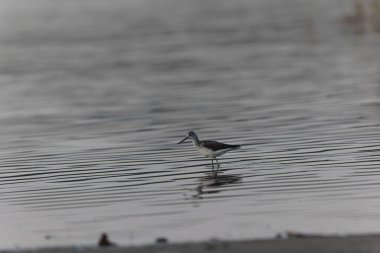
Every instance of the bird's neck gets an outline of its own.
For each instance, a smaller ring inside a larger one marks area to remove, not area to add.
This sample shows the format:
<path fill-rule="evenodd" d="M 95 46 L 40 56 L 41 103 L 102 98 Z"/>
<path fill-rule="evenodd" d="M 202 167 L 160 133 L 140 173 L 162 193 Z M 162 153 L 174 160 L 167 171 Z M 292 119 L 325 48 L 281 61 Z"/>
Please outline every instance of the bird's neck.
<path fill-rule="evenodd" d="M 199 146 L 200 144 L 199 140 L 197 136 L 193 136 L 195 137 L 191 137 L 191 140 L 194 146 Z"/>

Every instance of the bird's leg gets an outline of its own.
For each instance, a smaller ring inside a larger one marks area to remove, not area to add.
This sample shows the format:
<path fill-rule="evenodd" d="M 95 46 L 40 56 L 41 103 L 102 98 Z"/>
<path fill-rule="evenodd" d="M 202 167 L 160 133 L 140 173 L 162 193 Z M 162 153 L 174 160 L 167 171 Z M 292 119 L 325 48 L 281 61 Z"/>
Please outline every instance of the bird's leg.
<path fill-rule="evenodd" d="M 212 173 L 213 177 L 216 177 L 217 175 L 218 166 L 216 172 L 214 169 L 213 160 L 216 159 L 212 157 L 211 160 L 212 158 Z"/>
<path fill-rule="evenodd" d="M 217 163 L 217 166 L 216 173 L 217 175 L 220 165 L 217 159 L 216 158 L 215 156 L 214 160 L 215 159 Z"/>
<path fill-rule="evenodd" d="M 216 161 L 219 169 L 220 165 L 217 159 L 215 158 L 217 157 L 214 158 Z"/>

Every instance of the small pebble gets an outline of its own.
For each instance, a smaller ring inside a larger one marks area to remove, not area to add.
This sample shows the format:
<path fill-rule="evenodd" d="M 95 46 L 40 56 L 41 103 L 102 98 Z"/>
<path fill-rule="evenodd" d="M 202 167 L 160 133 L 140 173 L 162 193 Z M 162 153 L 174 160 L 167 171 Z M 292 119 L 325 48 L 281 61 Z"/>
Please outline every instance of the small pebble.
<path fill-rule="evenodd" d="M 164 244 L 168 243 L 168 239 L 164 237 L 160 237 L 156 238 L 156 243 L 159 244 Z"/>
<path fill-rule="evenodd" d="M 109 241 L 108 236 L 106 233 L 103 233 L 100 238 L 98 244 L 99 247 L 103 247 L 116 246 L 116 244 L 112 242 Z"/>

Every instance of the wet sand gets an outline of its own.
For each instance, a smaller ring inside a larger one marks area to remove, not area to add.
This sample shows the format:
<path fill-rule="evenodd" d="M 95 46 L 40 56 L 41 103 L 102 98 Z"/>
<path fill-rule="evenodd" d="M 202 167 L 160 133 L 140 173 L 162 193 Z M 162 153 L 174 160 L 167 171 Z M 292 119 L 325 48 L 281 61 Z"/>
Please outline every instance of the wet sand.
<path fill-rule="evenodd" d="M 51 248 L 8 251 L 0 251 L 4 253 L 8 252 L 27 253 L 35 252 L 40 253 L 48 253 L 52 252 L 63 253 L 79 252 L 88 253 L 100 253 L 104 252 L 121 253 L 127 252 L 130 253 L 148 253 L 152 252 L 173 253 L 190 253 L 217 252 L 236 253 L 255 252 L 268 253 L 281 252 L 290 253 L 303 252 L 314 253 L 325 252 L 356 253 L 379 252 L 380 248 L 380 234 L 375 235 L 370 235 L 350 236 L 340 237 L 336 236 L 326 237 L 313 237 L 297 238 L 279 239 L 257 240 L 233 241 L 212 241 L 195 243 L 163 244 L 159 244 L 135 247 L 79 247 Z"/>

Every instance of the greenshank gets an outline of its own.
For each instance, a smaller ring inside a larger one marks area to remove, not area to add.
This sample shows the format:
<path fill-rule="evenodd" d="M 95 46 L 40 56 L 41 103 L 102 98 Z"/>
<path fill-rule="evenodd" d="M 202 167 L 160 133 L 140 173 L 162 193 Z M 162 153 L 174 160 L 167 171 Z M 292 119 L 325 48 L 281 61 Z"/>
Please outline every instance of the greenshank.
<path fill-rule="evenodd" d="M 214 171 L 214 164 L 213 160 L 215 159 L 219 169 L 220 164 L 216 158 L 217 157 L 227 152 L 233 150 L 238 149 L 242 146 L 238 145 L 233 145 L 221 143 L 216 141 L 208 140 L 199 140 L 198 136 L 197 135 L 194 131 L 190 131 L 186 137 L 177 144 L 179 144 L 190 138 L 195 148 L 206 157 L 211 158 L 212 164 L 212 168 Z"/>

